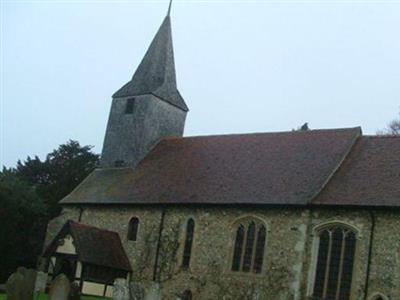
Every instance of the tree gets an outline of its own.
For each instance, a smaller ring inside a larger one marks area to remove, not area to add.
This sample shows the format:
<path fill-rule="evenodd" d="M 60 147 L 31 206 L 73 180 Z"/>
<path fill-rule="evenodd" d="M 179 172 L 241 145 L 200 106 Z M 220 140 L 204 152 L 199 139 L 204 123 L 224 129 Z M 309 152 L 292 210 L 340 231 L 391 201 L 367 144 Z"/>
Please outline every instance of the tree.
<path fill-rule="evenodd" d="M 58 215 L 61 209 L 58 202 L 67 195 L 86 177 L 91 173 L 98 163 L 99 159 L 99 155 L 91 152 L 92 146 L 82 146 L 76 141 L 71 140 L 61 145 L 55 150 L 47 155 L 46 159 L 42 162 L 37 156 L 33 159 L 29 157 L 24 162 L 18 161 L 16 170 L 16 174 L 23 180 L 36 187 L 38 193 L 44 200 L 48 207 L 49 219 Z"/>
<path fill-rule="evenodd" d="M 400 136 L 400 112 L 399 114 L 399 118 L 394 120 L 390 122 L 385 130 L 378 132 L 378 134 L 389 135 Z"/>
<path fill-rule="evenodd" d="M 390 122 L 388 126 L 388 131 L 389 129 L 390 134 L 395 135 L 400 135 L 400 112 L 399 114 L 399 118 Z"/>
<path fill-rule="evenodd" d="M 38 256 L 41 252 L 48 221 L 60 213 L 61 208 L 58 202 L 73 190 L 96 166 L 99 160 L 99 155 L 92 152 L 92 146 L 82 146 L 76 141 L 70 140 L 47 155 L 45 160 L 41 161 L 39 157 L 28 157 L 24 162 L 18 161 L 16 168 L 3 168 L 0 174 L 0 282 L 4 282 L 10 274 L 19 265 L 34 267 Z"/>
<path fill-rule="evenodd" d="M 18 178 L 14 170 L 4 169 L 0 174 L 0 263 L 1 267 L 0 272 L 0 282 L 5 282 L 9 274 L 14 271 L 18 265 L 23 265 L 29 267 L 34 267 L 37 256 L 40 254 L 46 226 L 46 219 L 47 213 L 46 206 L 43 201 L 36 192 L 35 188 Z"/>

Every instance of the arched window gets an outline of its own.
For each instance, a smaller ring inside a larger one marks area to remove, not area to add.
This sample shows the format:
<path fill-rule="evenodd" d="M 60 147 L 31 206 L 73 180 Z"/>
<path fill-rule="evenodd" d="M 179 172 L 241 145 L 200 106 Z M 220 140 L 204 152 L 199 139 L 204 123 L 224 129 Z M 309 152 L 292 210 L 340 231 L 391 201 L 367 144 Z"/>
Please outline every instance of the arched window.
<path fill-rule="evenodd" d="M 356 236 L 354 232 L 345 226 L 337 225 L 323 228 L 318 234 L 318 255 L 317 259 L 313 295 L 314 299 L 349 300 L 350 294 L 356 243 Z"/>
<path fill-rule="evenodd" d="M 370 300 L 387 300 L 388 298 L 382 294 L 380 293 L 374 293 L 373 296 L 371 296 Z"/>
<path fill-rule="evenodd" d="M 136 217 L 132 217 L 129 223 L 128 232 L 128 240 L 135 241 L 137 240 L 138 229 L 139 225 L 139 219 Z"/>
<path fill-rule="evenodd" d="M 254 220 L 248 220 L 237 225 L 235 240 L 232 259 L 232 265 L 231 270 L 234 271 L 261 273 L 263 263 L 266 238 L 266 229 L 264 223 Z"/>
<path fill-rule="evenodd" d="M 187 221 L 186 230 L 185 242 L 184 246 L 183 255 L 182 266 L 186 268 L 189 267 L 190 263 L 191 254 L 193 241 L 194 228 L 195 224 L 194 220 L 191 218 Z"/>
<path fill-rule="evenodd" d="M 192 292 L 189 290 L 185 290 L 183 294 L 182 295 L 182 300 L 190 300 L 194 299 L 192 297 Z"/>

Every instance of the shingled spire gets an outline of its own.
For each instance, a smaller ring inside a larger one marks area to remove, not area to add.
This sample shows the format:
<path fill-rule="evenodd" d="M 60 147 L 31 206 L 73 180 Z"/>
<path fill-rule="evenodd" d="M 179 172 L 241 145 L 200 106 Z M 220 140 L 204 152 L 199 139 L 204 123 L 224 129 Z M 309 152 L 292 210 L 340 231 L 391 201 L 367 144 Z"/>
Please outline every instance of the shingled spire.
<path fill-rule="evenodd" d="M 135 167 L 160 140 L 169 137 L 179 137 L 183 135 L 186 116 L 188 108 L 177 89 L 171 29 L 171 22 L 169 14 L 170 7 L 168 13 L 152 42 L 144 57 L 130 81 L 114 94 L 101 156 L 100 167 L 104 168 L 117 167 Z"/>
<path fill-rule="evenodd" d="M 165 101 L 185 111 L 188 111 L 188 107 L 177 89 L 173 49 L 171 27 L 171 22 L 169 12 L 169 8 L 168 13 L 136 71 L 131 80 L 113 95 L 114 98 L 133 96 L 147 94 L 152 94 Z"/>

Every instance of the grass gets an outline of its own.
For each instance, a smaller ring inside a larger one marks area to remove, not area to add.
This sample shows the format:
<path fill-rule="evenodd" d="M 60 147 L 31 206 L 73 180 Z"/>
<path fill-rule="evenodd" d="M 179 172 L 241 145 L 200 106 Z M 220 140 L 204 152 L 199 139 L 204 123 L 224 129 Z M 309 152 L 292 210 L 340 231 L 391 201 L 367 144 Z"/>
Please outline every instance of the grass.
<path fill-rule="evenodd" d="M 91 296 L 81 296 L 81 300 L 110 300 L 110 298 L 101 297 Z M 42 293 L 39 297 L 38 300 L 46 300 L 48 299 L 47 295 Z M 6 295 L 4 294 L 0 294 L 0 300 L 6 300 Z"/>

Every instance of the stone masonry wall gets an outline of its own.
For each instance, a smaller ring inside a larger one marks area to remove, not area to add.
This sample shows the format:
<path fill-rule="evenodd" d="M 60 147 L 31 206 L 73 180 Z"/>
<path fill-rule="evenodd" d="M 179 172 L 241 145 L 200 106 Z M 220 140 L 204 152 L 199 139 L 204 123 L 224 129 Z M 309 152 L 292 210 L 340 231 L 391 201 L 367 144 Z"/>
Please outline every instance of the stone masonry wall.
<path fill-rule="evenodd" d="M 364 300 L 365 285 L 371 226 L 371 216 L 367 210 L 268 208 L 211 207 L 167 207 L 165 217 L 159 260 L 159 277 L 163 299 L 178 299 L 186 289 L 190 289 L 195 299 L 237 299 L 294 300 L 307 299 L 311 293 L 316 253 L 314 239 L 319 227 L 325 224 L 339 222 L 347 224 L 357 232 L 357 242 L 353 276 L 351 300 Z M 118 232 L 133 268 L 132 280 L 142 283 L 144 287 L 150 286 L 153 274 L 161 214 L 162 208 L 153 206 L 109 207 L 85 207 L 80 222 Z M 368 295 L 380 292 L 394 300 L 400 300 L 400 263 L 399 259 L 400 239 L 400 226 L 399 213 L 394 212 L 376 211 L 376 225 Z M 267 228 L 267 235 L 262 274 L 230 272 L 235 230 L 233 224 L 242 218 L 255 217 L 264 222 Z M 195 221 L 194 240 L 189 270 L 182 268 L 181 263 L 186 223 L 191 216 Z M 137 241 L 127 241 L 127 234 L 129 219 L 135 215 L 140 221 Z M 63 213 L 77 220 L 76 210 L 70 209 Z"/>
<path fill-rule="evenodd" d="M 390 299 L 400 299 L 400 216 L 396 211 L 390 212 L 379 211 L 375 213 L 376 217 L 375 233 L 373 242 L 372 261 L 370 273 L 369 290 L 369 295 L 376 293 L 380 293 L 387 296 Z"/>

